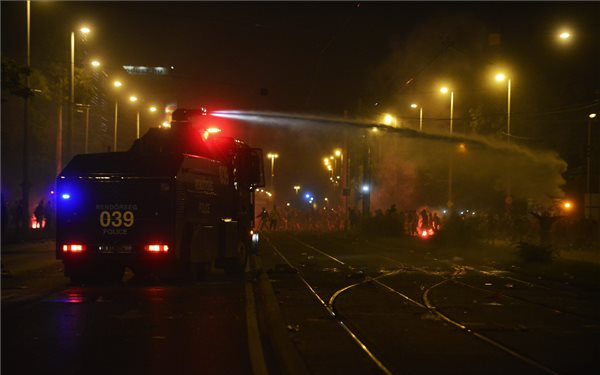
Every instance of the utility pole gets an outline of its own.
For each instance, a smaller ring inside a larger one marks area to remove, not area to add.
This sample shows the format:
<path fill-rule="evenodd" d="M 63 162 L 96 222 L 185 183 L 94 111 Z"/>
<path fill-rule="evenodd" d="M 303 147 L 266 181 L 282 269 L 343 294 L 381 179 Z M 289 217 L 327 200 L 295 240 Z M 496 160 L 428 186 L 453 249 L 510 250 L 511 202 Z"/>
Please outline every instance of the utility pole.
<path fill-rule="evenodd" d="M 371 184 L 371 150 L 367 133 L 364 137 L 365 141 L 365 146 L 364 171 L 363 173 L 364 175 L 363 187 L 361 189 L 362 193 L 363 209 L 363 217 L 370 217 L 370 206 Z"/>
<path fill-rule="evenodd" d="M 24 92 L 24 119 L 23 142 L 23 173 L 22 188 L 23 218 L 19 218 L 25 225 L 26 230 L 29 226 L 29 189 L 30 191 L 29 172 L 29 109 L 31 92 L 30 85 L 30 73 L 31 69 L 30 56 L 30 10 L 31 4 L 28 0 L 26 5 L 27 11 L 26 16 L 27 20 L 26 61 L 26 86 Z"/>
<path fill-rule="evenodd" d="M 74 76 L 75 64 L 75 33 L 71 31 L 70 40 L 70 79 L 69 100 L 68 117 L 66 133 L 67 137 L 66 144 L 65 160 L 67 163 L 72 156 L 72 136 L 74 120 L 74 110 L 75 106 L 74 97 L 74 88 L 75 80 Z"/>

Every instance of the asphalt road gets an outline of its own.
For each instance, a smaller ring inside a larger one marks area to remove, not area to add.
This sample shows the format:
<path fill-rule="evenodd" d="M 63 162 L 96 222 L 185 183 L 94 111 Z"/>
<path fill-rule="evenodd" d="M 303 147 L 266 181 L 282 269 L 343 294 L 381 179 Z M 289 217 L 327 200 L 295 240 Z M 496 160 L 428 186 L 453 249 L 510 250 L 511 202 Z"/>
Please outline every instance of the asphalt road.
<path fill-rule="evenodd" d="M 267 234 L 261 250 L 264 268 L 268 271 L 293 341 L 312 374 L 364 374 L 375 373 L 398 374 L 588 374 L 600 372 L 600 347 L 597 343 L 600 331 L 600 289 L 588 286 L 579 286 L 534 275 L 504 270 L 487 254 L 476 261 L 468 261 L 461 257 L 460 248 L 453 255 L 412 246 L 410 241 L 350 240 L 334 236 L 293 236 L 281 233 Z"/>
<path fill-rule="evenodd" d="M 3 248 L 2 264 L 13 276 L 2 280 L 2 374 L 251 374 L 251 361 L 248 349 L 245 280 L 228 277 L 216 271 L 204 282 L 136 284 L 128 273 L 120 285 L 71 285 L 61 272 L 61 264 L 53 259 L 53 242 L 18 245 Z"/>
<path fill-rule="evenodd" d="M 418 242 L 350 238 L 338 235 L 263 233 L 259 265 L 264 272 L 248 273 L 245 280 L 232 278 L 214 270 L 205 282 L 139 284 L 128 272 L 120 285 L 71 285 L 62 274 L 62 264 L 54 259 L 52 241 L 2 247 L 2 264 L 13 276 L 2 279 L 2 372 L 25 374 L 160 374 L 333 374 L 588 374 L 600 372 L 600 351 L 596 341 L 600 330 L 600 283 L 586 286 L 503 268 L 496 254 L 487 249 L 476 249 L 477 257 L 470 257 L 459 249 L 448 252 L 420 246 Z M 257 357 L 266 362 L 257 366 Z"/>

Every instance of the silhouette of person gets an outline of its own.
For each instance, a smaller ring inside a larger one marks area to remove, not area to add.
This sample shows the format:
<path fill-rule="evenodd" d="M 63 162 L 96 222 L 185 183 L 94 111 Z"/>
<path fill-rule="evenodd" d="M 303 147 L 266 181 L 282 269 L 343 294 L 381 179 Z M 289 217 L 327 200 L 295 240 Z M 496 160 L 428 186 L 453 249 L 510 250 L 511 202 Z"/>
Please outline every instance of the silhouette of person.
<path fill-rule="evenodd" d="M 41 199 L 36 207 L 34 211 L 34 215 L 37 223 L 38 223 L 39 228 L 42 228 L 45 210 L 44 204 L 44 200 L 42 199 Z"/>
<path fill-rule="evenodd" d="M 257 218 L 260 218 L 261 223 L 260 224 L 259 230 L 264 230 L 267 226 L 269 215 L 266 209 L 263 207 Z"/>

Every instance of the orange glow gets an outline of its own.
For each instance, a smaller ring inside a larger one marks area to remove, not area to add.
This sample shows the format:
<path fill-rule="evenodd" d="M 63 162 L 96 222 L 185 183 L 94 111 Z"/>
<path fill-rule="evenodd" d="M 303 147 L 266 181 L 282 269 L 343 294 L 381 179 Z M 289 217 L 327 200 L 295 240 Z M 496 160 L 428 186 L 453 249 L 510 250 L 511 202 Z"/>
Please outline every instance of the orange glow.
<path fill-rule="evenodd" d="M 40 229 L 45 227 L 46 222 L 45 218 L 44 220 L 43 218 L 41 223 L 38 223 L 36 219 L 34 214 L 32 214 L 30 218 L 30 224 L 29 224 L 31 229 Z"/>
<path fill-rule="evenodd" d="M 222 131 L 221 130 L 221 129 L 215 127 L 211 127 L 206 129 L 203 131 L 203 137 L 205 140 L 208 139 L 211 134 L 216 134 Z"/>
<path fill-rule="evenodd" d="M 156 244 L 145 245 L 145 250 L 151 252 L 155 253 L 164 252 L 168 252 L 169 248 L 169 246 L 168 245 Z"/>

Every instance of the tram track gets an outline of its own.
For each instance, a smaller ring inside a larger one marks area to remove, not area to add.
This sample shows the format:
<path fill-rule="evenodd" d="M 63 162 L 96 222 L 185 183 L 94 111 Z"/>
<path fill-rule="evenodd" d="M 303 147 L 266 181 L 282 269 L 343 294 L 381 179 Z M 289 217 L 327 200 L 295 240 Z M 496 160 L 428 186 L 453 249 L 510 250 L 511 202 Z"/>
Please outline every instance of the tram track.
<path fill-rule="evenodd" d="M 460 281 L 452 277 L 449 281 L 473 289 L 478 290 L 490 295 L 497 295 L 499 292 L 504 297 L 516 300 L 553 311 L 555 313 L 565 314 L 584 319 L 596 322 L 600 322 L 599 318 L 571 311 L 564 308 L 544 303 L 538 302 L 509 293 L 505 290 L 491 289 L 482 288 L 481 286 L 474 285 Z M 531 288 L 536 288 L 551 292 L 557 289 L 551 287 L 523 280 L 514 277 L 502 275 L 503 270 L 497 270 L 487 271 L 476 268 L 472 266 L 465 266 L 451 262 L 445 262 L 452 267 L 461 267 L 469 271 L 478 273 L 492 278 L 509 280 L 512 282 L 516 282 Z M 386 256 L 379 255 L 380 257 L 393 262 L 400 266 L 411 268 L 417 271 L 432 275 L 436 274 L 419 267 L 410 266 L 396 259 Z M 577 298 L 577 295 L 571 294 L 570 298 Z"/>
<path fill-rule="evenodd" d="M 433 290 L 446 284 L 451 283 L 479 290 L 488 293 L 494 292 L 456 280 L 467 271 L 477 272 L 481 271 L 471 267 L 454 264 L 450 264 L 454 271 L 449 276 L 447 272 L 432 271 L 419 267 L 411 266 L 389 257 L 377 254 L 373 254 L 393 262 L 399 268 L 374 277 L 366 277 L 362 280 L 348 285 L 335 291 L 328 300 L 318 294 L 315 287 L 310 284 L 298 270 L 298 276 L 324 307 L 383 372 L 387 374 L 392 374 L 388 368 L 372 349 L 366 346 L 359 330 L 352 328 L 352 323 L 346 319 L 336 306 L 336 301 L 343 295 L 354 288 L 368 283 L 376 285 L 404 299 L 416 307 L 435 315 L 442 321 L 471 336 L 480 340 L 520 361 L 545 373 L 552 374 L 559 374 L 558 372 L 518 351 L 454 319 L 441 311 L 432 301 L 431 294 Z M 442 277 L 440 281 L 424 289 L 418 298 L 412 297 L 408 294 L 387 284 L 384 279 L 408 270 L 415 271 L 433 277 Z M 303 246 L 335 262 L 349 271 L 356 270 L 357 266 L 347 263 L 335 256 L 295 237 L 289 237 Z M 275 250 L 290 267 L 296 268 L 276 247 L 267 237 L 267 240 Z M 514 298 L 522 302 L 534 304 L 544 308 L 556 310 L 557 309 L 524 299 Z M 518 282 L 533 288 L 534 283 L 510 277 L 514 282 Z M 490 276 L 490 272 L 482 270 L 480 273 Z"/>

